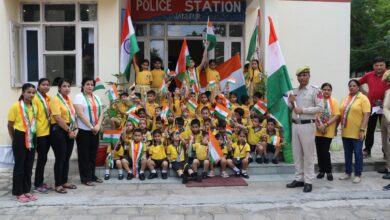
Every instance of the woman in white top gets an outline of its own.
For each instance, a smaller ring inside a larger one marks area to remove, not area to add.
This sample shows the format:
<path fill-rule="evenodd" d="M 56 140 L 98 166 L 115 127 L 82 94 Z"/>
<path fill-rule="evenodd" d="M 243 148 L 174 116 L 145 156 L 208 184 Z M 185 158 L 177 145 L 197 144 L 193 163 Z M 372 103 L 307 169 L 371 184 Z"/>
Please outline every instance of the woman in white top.
<path fill-rule="evenodd" d="M 74 104 L 77 114 L 77 121 L 79 132 L 76 140 L 77 144 L 78 160 L 80 178 L 82 183 L 88 186 L 94 186 L 94 182 L 102 183 L 103 181 L 95 175 L 95 165 L 96 155 L 99 144 L 99 133 L 103 119 L 103 110 L 101 101 L 98 96 L 93 94 L 93 90 L 96 83 L 94 79 L 86 77 L 82 81 L 82 86 L 81 93 L 76 95 L 74 100 Z"/>

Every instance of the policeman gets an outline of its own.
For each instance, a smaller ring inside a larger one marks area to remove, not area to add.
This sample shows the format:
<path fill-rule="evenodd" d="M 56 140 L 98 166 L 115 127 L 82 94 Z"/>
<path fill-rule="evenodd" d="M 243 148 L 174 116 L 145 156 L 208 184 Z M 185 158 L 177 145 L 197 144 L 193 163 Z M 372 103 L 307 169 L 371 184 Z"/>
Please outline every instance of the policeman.
<path fill-rule="evenodd" d="M 305 66 L 298 69 L 296 73 L 299 84 L 299 87 L 294 89 L 292 94 L 290 94 L 288 99 L 289 103 L 289 107 L 292 111 L 292 145 L 295 169 L 295 180 L 285 186 L 288 188 L 303 187 L 303 192 L 312 192 L 312 182 L 315 176 L 314 166 L 315 160 L 315 114 L 322 112 L 323 107 L 322 92 L 316 87 L 309 84 L 310 74 L 310 67 Z"/>

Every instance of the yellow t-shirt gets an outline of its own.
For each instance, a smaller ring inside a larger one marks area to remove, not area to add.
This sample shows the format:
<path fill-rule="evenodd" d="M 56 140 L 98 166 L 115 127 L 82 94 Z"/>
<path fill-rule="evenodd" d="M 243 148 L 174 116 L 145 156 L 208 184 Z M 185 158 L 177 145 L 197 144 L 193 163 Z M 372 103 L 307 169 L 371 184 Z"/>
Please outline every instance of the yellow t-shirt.
<path fill-rule="evenodd" d="M 189 82 L 188 70 L 187 69 L 186 76 L 184 79 L 187 85 L 190 85 Z M 199 76 L 200 72 L 200 67 L 198 67 L 200 66 L 196 67 L 197 78 L 200 80 Z"/>
<path fill-rule="evenodd" d="M 207 83 L 209 83 L 211 81 L 215 81 L 217 84 L 220 80 L 220 75 L 218 71 L 216 70 L 212 70 L 212 69 L 208 67 L 204 70 L 206 71 L 206 75 Z"/>
<path fill-rule="evenodd" d="M 192 132 L 190 129 L 186 129 L 185 131 L 180 134 L 180 137 L 185 140 L 189 140 L 191 138 Z M 196 135 L 195 134 L 194 139 L 195 143 L 200 143 L 202 139 L 202 134 L 200 133 Z"/>
<path fill-rule="evenodd" d="M 197 114 L 201 114 L 201 110 L 205 107 L 208 107 L 208 109 L 211 109 L 212 105 L 211 107 L 211 103 L 207 102 L 206 104 L 200 103 L 199 104 L 197 110 L 196 109 Z"/>
<path fill-rule="evenodd" d="M 222 154 L 226 156 L 228 153 L 228 147 L 226 146 L 221 146 Z"/>
<path fill-rule="evenodd" d="M 195 151 L 196 155 L 196 157 L 197 159 L 202 161 L 207 159 L 208 153 L 208 146 L 204 145 L 199 144 L 201 143 L 197 143 L 193 145 L 193 150 Z"/>
<path fill-rule="evenodd" d="M 148 101 L 145 105 L 146 110 L 148 113 L 149 114 L 152 116 L 155 116 L 155 110 L 159 105 L 156 103 L 150 103 Z"/>
<path fill-rule="evenodd" d="M 171 145 L 168 146 L 167 150 L 167 154 L 170 161 L 177 161 L 181 162 L 185 160 L 185 150 L 183 147 L 181 150 L 182 152 L 179 159 L 178 157 L 180 153 L 181 152 L 177 152 L 180 150 L 179 147 L 177 148 L 171 144 Z"/>
<path fill-rule="evenodd" d="M 119 148 L 119 150 L 114 150 L 110 147 L 112 146 L 107 147 L 107 154 L 111 153 L 112 151 L 113 153 L 113 155 L 112 156 L 114 160 L 117 159 L 121 159 L 124 155 L 124 149 L 122 145 Z"/>
<path fill-rule="evenodd" d="M 231 139 L 232 137 L 232 142 L 234 143 L 238 141 L 238 134 L 237 133 L 233 133 Z"/>
<path fill-rule="evenodd" d="M 8 121 L 14 122 L 14 129 L 17 130 L 24 132 L 26 131 L 24 127 L 23 117 L 20 111 L 19 106 L 19 102 L 17 102 L 13 104 L 9 110 L 8 115 Z M 37 111 L 37 107 L 33 102 L 31 107 L 31 104 L 28 108 L 28 114 L 30 121 L 31 123 L 32 121 L 34 116 L 33 113 L 33 107 L 35 112 Z"/>
<path fill-rule="evenodd" d="M 247 153 L 250 152 L 250 148 L 249 144 L 246 143 L 245 145 L 240 145 L 236 142 L 232 144 L 233 153 L 233 157 L 236 158 L 242 158 L 246 157 Z"/>
<path fill-rule="evenodd" d="M 248 144 L 252 145 L 256 145 L 260 142 L 261 136 L 261 130 L 263 129 L 259 128 L 255 131 L 255 130 L 252 126 L 248 126 Z"/>
<path fill-rule="evenodd" d="M 181 104 L 182 102 L 181 98 L 175 98 L 173 102 L 171 107 L 170 108 L 173 112 L 175 117 L 180 117 L 182 113 Z"/>
<path fill-rule="evenodd" d="M 151 159 L 156 160 L 161 160 L 166 158 L 167 157 L 166 152 L 165 146 L 163 145 L 152 145 L 149 150 L 149 154 L 151 158 Z"/>
<path fill-rule="evenodd" d="M 57 123 L 54 117 L 54 116 L 59 115 L 61 116 L 62 120 L 64 120 L 65 123 L 70 123 L 69 111 L 68 110 L 66 107 L 57 96 L 53 96 L 55 97 L 52 97 L 50 102 L 51 118 L 51 124 L 55 124 Z M 69 99 L 71 104 L 73 105 L 73 102 Z"/>
<path fill-rule="evenodd" d="M 370 113 L 371 111 L 371 107 L 370 103 L 368 99 L 364 94 L 360 93 L 356 98 L 351 107 L 348 115 L 345 128 L 342 128 L 342 137 L 347 138 L 359 139 L 359 134 L 361 126 L 364 116 L 365 113 Z M 347 96 L 342 99 L 341 104 L 340 110 L 341 120 L 343 120 L 343 108 L 344 104 L 348 97 L 349 96 Z"/>
<path fill-rule="evenodd" d="M 267 136 L 267 140 L 266 140 L 268 144 L 271 144 L 272 142 L 272 137 L 275 136 L 280 137 L 279 131 L 276 127 L 275 130 L 275 134 L 271 135 L 269 135 L 266 128 L 262 128 L 260 132 L 260 137 Z"/>
<path fill-rule="evenodd" d="M 135 65 L 136 79 L 136 85 L 151 85 L 153 78 L 152 74 L 149 70 L 145 70 L 141 71 L 140 70 L 138 66 L 139 65 Z"/>
<path fill-rule="evenodd" d="M 252 70 L 254 69 L 250 68 L 248 70 L 249 76 L 248 80 L 251 79 L 252 79 L 252 83 L 255 84 L 261 83 L 262 79 L 262 74 L 259 69 Z"/>
<path fill-rule="evenodd" d="M 164 71 L 160 69 L 154 69 L 152 70 L 151 71 L 151 72 L 153 80 L 151 86 L 153 88 L 161 88 L 161 86 L 164 82 L 165 78 L 165 71 Z"/>
<path fill-rule="evenodd" d="M 50 114 L 48 120 L 44 106 L 44 105 L 38 97 L 37 94 L 36 94 L 32 101 L 35 106 L 37 106 L 37 119 L 36 124 L 37 128 L 36 133 L 37 137 L 40 137 L 49 135 L 50 131 L 50 122 L 49 124 Z M 49 106 L 50 101 L 50 97 L 46 95 L 45 100 L 42 101 L 46 101 L 47 108 L 50 109 L 50 104 Z"/>
<path fill-rule="evenodd" d="M 326 130 L 325 134 L 322 134 L 317 128 L 316 130 L 316 134 L 314 135 L 322 137 L 333 138 L 335 136 L 336 122 L 335 122 L 331 124 L 326 128 Z M 332 100 L 333 110 L 331 115 L 330 118 L 334 117 L 336 115 L 340 115 L 340 111 L 338 103 L 336 99 L 332 98 Z"/>

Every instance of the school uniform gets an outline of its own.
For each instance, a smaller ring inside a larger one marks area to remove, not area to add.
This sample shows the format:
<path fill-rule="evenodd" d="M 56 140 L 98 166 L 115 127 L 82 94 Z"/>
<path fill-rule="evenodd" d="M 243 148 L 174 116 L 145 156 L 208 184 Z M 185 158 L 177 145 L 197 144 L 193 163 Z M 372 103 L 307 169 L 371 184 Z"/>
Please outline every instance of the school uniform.
<path fill-rule="evenodd" d="M 161 168 L 164 161 L 168 161 L 167 158 L 165 147 L 165 146 L 161 144 L 162 145 L 152 145 L 150 148 L 148 154 L 149 152 L 150 159 L 154 161 L 155 165 L 155 168 Z"/>
<path fill-rule="evenodd" d="M 113 164 L 114 168 L 116 168 L 116 161 L 121 160 L 123 157 L 125 152 L 124 149 L 123 145 L 120 145 L 118 150 L 116 150 L 112 147 L 111 146 L 107 147 L 107 152 L 106 150 L 107 155 L 112 154 Z"/>
<path fill-rule="evenodd" d="M 242 161 L 246 156 L 249 151 L 250 153 L 250 147 L 248 143 L 244 144 L 246 145 L 241 145 L 237 142 L 232 144 L 233 156 L 233 161 L 236 166 L 240 166 L 242 165 Z"/>
<path fill-rule="evenodd" d="M 180 146 L 175 146 L 171 144 L 167 148 L 167 155 L 170 162 L 172 166 L 172 169 L 176 172 L 180 171 L 181 169 L 183 172 L 186 164 L 185 157 L 185 150 L 183 146 L 179 145 Z"/>
<path fill-rule="evenodd" d="M 133 65 L 135 66 L 136 80 L 135 78 L 136 84 L 136 92 L 139 92 L 141 95 L 141 99 L 142 101 L 146 101 L 146 94 L 150 89 L 151 83 L 153 82 L 153 78 L 152 73 L 148 70 L 140 70 L 138 65 Z"/>
<path fill-rule="evenodd" d="M 206 159 L 207 161 L 208 151 L 208 147 L 207 145 L 203 145 L 199 143 L 195 143 L 193 146 L 193 150 L 195 151 L 196 159 L 198 159 L 200 162 L 200 166 L 203 167 L 203 164 Z"/>

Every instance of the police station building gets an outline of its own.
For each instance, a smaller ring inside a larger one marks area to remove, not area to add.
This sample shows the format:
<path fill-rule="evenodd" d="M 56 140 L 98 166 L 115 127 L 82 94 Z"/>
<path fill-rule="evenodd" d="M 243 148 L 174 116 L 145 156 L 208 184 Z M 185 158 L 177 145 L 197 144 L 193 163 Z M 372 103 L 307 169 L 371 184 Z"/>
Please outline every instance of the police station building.
<path fill-rule="evenodd" d="M 209 58 L 215 58 L 218 64 L 222 63 L 237 53 L 241 55 L 242 62 L 244 66 L 250 38 L 256 19 L 258 7 L 261 11 L 261 26 L 262 37 L 261 54 L 263 63 L 268 62 L 265 47 L 268 40 L 269 28 L 267 16 L 272 16 L 293 85 L 297 83 L 294 72 L 299 66 L 308 65 L 312 68 L 311 83 L 319 85 L 326 81 L 333 84 L 335 98 L 340 98 L 347 93 L 347 83 L 349 79 L 350 19 L 351 0 L 130 0 L 132 18 L 140 50 L 136 58 L 152 60 L 157 57 L 161 58 L 165 68 L 175 68 L 183 37 L 187 39 L 190 54 L 198 64 L 202 59 L 203 41 L 208 17 L 212 21 L 217 39 L 217 45 L 209 54 Z M 72 97 L 79 92 L 81 81 L 84 76 L 100 77 L 104 81 L 116 81 L 112 74 L 119 73 L 120 39 L 123 19 L 125 15 L 126 0 L 1 0 L 0 5 L 0 27 L 2 31 L 0 37 L 0 90 L 2 107 L 0 111 L 0 162 L 5 149 L 11 145 L 7 130 L 7 109 L 19 98 L 21 85 L 26 82 L 37 82 L 40 77 L 47 77 L 52 81 L 59 77 L 64 77 L 72 80 Z M 49 94 L 54 95 L 58 90 L 53 86 Z M 103 91 L 97 94 L 107 102 Z"/>

